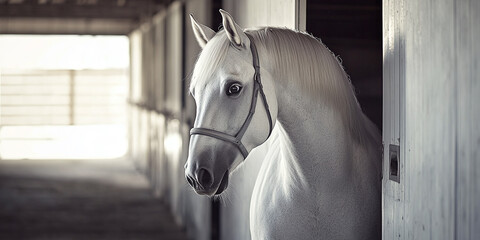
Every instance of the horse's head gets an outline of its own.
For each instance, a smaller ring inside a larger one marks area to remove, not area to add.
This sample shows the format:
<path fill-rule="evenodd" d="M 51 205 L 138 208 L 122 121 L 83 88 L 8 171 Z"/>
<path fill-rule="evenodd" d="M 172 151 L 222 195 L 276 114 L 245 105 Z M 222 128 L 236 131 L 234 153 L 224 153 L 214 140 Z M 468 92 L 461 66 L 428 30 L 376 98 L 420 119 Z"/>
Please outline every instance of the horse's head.
<path fill-rule="evenodd" d="M 223 18 L 224 29 L 217 33 L 209 28 L 198 23 L 192 18 L 192 25 L 196 38 L 203 50 L 194 69 L 190 90 L 195 99 L 197 106 L 196 119 L 191 134 L 188 159 L 184 169 L 187 180 L 197 193 L 211 196 L 222 193 L 227 187 L 229 175 L 244 159 L 252 149 L 261 144 L 268 138 L 276 118 L 277 110 L 277 104 L 272 79 L 268 72 L 262 69 L 260 78 L 260 68 L 255 69 L 258 59 L 256 49 L 252 47 L 251 38 L 238 26 L 227 12 L 220 10 Z"/>

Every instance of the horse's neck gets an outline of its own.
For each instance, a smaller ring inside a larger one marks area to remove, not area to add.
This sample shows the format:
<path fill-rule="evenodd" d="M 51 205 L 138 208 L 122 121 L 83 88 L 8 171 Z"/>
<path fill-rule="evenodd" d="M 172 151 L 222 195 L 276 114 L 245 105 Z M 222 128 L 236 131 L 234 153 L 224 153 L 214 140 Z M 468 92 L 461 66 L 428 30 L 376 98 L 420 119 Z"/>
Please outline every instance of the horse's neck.
<path fill-rule="evenodd" d="M 355 144 L 346 129 L 339 113 L 321 102 L 305 95 L 302 90 L 292 84 L 286 85 L 279 85 L 277 90 L 278 106 L 279 110 L 277 119 L 280 124 L 277 129 L 282 147 L 282 160 L 287 162 L 282 166 L 287 166 L 291 168 L 300 175 L 310 185 L 323 188 L 327 186 L 335 187 L 338 191 L 339 184 L 345 184 L 347 180 L 351 178 L 352 174 L 351 172 L 354 167 L 354 160 Z"/>

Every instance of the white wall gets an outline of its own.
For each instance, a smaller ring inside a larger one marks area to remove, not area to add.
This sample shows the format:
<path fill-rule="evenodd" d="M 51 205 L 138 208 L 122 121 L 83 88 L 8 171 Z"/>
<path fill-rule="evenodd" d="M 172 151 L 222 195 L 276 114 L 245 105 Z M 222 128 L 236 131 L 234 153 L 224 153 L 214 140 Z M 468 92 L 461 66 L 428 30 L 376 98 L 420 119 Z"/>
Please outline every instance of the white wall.
<path fill-rule="evenodd" d="M 477 41 L 480 37 L 480 2 L 473 0 L 445 0 L 437 1 L 383 0 L 384 50 L 384 127 L 385 157 L 383 187 L 383 239 L 480 239 L 480 104 L 480 83 L 478 79 L 480 72 L 480 46 Z M 389 163 L 388 144 L 399 144 L 401 149 L 400 166 L 400 183 L 389 180 Z"/>
<path fill-rule="evenodd" d="M 266 0 L 262 1 L 250 0 L 244 0 L 240 1 L 236 0 L 223 0 L 223 8 L 230 13 L 238 24 L 244 28 L 268 26 L 283 27 L 294 29 L 298 29 L 298 24 L 304 24 L 304 20 L 305 14 L 301 14 L 300 11 L 305 11 L 305 9 L 300 7 L 299 5 L 305 6 L 305 0 Z M 303 16 L 303 18 L 299 18 L 299 14 Z"/>

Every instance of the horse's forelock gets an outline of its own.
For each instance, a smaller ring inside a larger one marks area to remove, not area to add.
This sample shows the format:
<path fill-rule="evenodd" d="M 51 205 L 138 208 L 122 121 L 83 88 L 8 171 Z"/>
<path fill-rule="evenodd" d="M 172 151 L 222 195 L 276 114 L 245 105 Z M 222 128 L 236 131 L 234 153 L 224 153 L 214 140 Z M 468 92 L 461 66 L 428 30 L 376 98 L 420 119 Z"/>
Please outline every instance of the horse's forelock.
<path fill-rule="evenodd" d="M 192 91 L 194 87 L 200 84 L 205 84 L 210 78 L 224 60 L 226 56 L 228 49 L 229 45 L 229 41 L 224 31 L 222 30 L 213 37 L 207 44 L 200 54 L 198 58 L 193 71 L 192 78 L 190 84 L 190 90 Z"/>

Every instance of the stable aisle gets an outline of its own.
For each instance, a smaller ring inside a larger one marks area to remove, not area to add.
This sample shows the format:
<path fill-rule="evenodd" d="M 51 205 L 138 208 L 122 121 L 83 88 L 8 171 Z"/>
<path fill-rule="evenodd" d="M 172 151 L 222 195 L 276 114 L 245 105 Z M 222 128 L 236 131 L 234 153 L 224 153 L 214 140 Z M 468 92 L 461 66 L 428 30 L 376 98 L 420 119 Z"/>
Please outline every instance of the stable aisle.
<path fill-rule="evenodd" d="M 30 160 L 0 161 L 0 239 L 124 239 L 147 239 L 180 240 L 187 239 L 181 228 L 176 225 L 168 209 L 160 199 L 153 198 L 148 187 L 147 180 L 133 168 L 129 161 L 121 159 L 116 160 Z"/>

